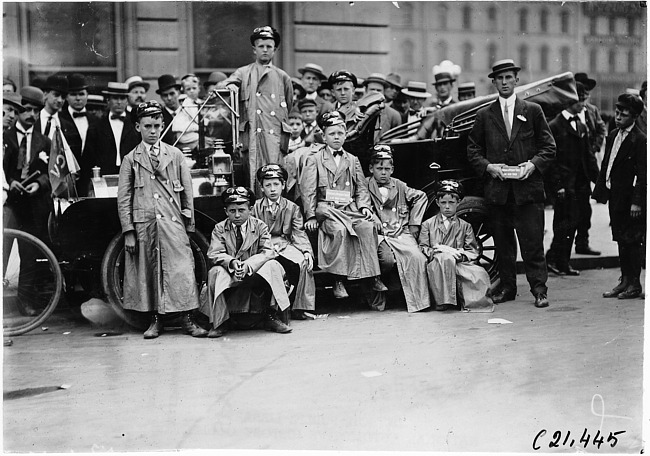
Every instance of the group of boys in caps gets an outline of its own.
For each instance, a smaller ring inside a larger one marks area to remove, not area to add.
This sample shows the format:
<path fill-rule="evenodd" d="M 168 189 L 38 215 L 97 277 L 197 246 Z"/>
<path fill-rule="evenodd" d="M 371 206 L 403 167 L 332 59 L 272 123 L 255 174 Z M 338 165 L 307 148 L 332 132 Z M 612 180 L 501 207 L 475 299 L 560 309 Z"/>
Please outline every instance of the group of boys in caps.
<path fill-rule="evenodd" d="M 281 40 L 274 27 L 256 27 L 249 39 L 256 59 L 229 76 L 215 71 L 203 85 L 206 91 L 236 86 L 241 98 L 239 126 L 246 183 L 226 189 L 222 196 L 227 218 L 214 227 L 208 252 L 211 267 L 205 292 L 196 288 L 190 236 L 195 229 L 190 165 L 179 148 L 190 150 L 197 148 L 196 110 L 200 103 L 198 77 L 190 73 L 179 81 L 169 73 L 158 78 L 158 93 L 163 103 L 146 100 L 150 84 L 137 75 L 122 83 L 110 81 L 104 91 L 108 114 L 98 120 L 88 112 L 88 86 L 83 75 L 50 76 L 41 89 L 29 86 L 4 97 L 6 219 L 19 228 L 37 234 L 52 207 L 46 164 L 54 131 L 60 129 L 82 169 L 76 190 L 83 196 L 95 166 L 105 174 L 119 174 L 118 210 L 125 242 L 124 308 L 149 314 L 150 322 L 144 338 L 155 338 L 163 331 L 165 315 L 180 313 L 184 332 L 195 337 L 220 338 L 228 329 L 258 327 L 278 333 L 289 333 L 288 315 L 301 320 L 315 312 L 314 264 L 334 277 L 334 297 L 347 298 L 349 282 L 358 283 L 370 308 L 383 311 L 388 297 L 403 297 L 408 311 L 458 309 L 491 311 L 493 304 L 516 299 L 516 231 L 535 307 L 547 307 L 547 271 L 576 276 L 568 261 L 574 238 L 585 220 L 592 182 L 597 183 L 591 198 L 609 203 L 613 236 L 619 245 L 622 275 L 619 284 L 603 296 L 627 299 L 641 294 L 640 275 L 646 218 L 645 135 L 635 121 L 646 111 L 642 99 L 629 93 L 619 96 L 616 106 L 616 127 L 606 139 L 605 157 L 599 172 L 593 156 L 602 145 L 604 125 L 596 108 L 586 102 L 595 81 L 576 73 L 578 99 L 548 125 L 539 106 L 516 98 L 519 68 L 510 58 L 495 63 L 489 75 L 499 95 L 497 101 L 479 111 L 468 139 L 468 161 L 483 179 L 499 260 L 500 287 L 487 297 L 490 279 L 485 270 L 473 263 L 479 250 L 470 225 L 455 214 L 464 192 L 460 183 L 449 179 L 438 183 L 435 200 L 441 212 L 424 222 L 427 195 L 394 178 L 392 149 L 384 144 L 373 147 L 366 178 L 360 160 L 342 148 L 346 140 L 360 132 L 374 115 L 378 115 L 375 140 L 385 131 L 420 118 L 424 109 L 441 109 L 455 102 L 450 92 L 457 76 L 442 64 L 434 73 L 436 98 L 430 107 L 423 104 L 431 96 L 425 83 L 410 81 L 404 87 L 398 74 L 373 73 L 361 83 L 351 71 L 337 70 L 327 77 L 321 66 L 310 62 L 299 68 L 296 80 L 271 63 Z M 543 206 L 545 197 L 543 175 L 549 172 L 556 200 L 553 244 L 545 257 L 543 249 Z M 459 100 L 475 95 L 474 83 L 460 84 Z M 595 255 L 584 233 L 575 251 Z M 209 331 L 194 320 L 197 309 L 208 317 Z M 28 183 L 23 180 L 39 168 L 42 176 Z M 308 234 L 317 234 L 317 256 L 313 251 Z M 506 173 L 506 166 L 520 169 L 517 178 Z M 354 97 L 358 86 L 367 90 L 361 99 Z"/>

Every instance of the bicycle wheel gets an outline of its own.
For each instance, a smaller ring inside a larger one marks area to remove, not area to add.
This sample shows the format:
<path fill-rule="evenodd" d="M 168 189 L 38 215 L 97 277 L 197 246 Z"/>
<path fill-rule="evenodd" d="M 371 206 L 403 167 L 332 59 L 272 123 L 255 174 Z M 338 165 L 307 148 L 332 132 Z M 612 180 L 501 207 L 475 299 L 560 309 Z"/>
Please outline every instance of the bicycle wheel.
<path fill-rule="evenodd" d="M 3 236 L 3 324 L 4 336 L 14 336 L 26 333 L 42 324 L 52 313 L 58 304 L 62 294 L 63 286 L 63 276 L 58 261 L 48 246 L 36 237 L 28 233 L 12 229 L 4 229 Z"/>

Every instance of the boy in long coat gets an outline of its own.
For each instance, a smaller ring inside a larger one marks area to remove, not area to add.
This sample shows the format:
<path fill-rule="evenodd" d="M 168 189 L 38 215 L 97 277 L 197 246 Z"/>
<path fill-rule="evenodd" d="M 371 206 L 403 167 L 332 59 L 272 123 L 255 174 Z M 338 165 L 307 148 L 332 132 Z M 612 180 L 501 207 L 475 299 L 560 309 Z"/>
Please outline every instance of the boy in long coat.
<path fill-rule="evenodd" d="M 301 176 L 300 189 L 306 221 L 305 228 L 309 231 L 319 230 L 318 243 L 318 264 L 320 269 L 335 275 L 334 295 L 337 299 L 349 297 L 342 281 L 344 277 L 351 279 L 374 278 L 373 291 L 388 291 L 379 278 L 380 270 L 377 255 L 377 233 L 373 223 L 373 216 L 365 178 L 358 158 L 342 149 L 346 135 L 345 116 L 336 110 L 319 116 L 319 125 L 323 131 L 326 144 L 319 150 L 306 156 L 306 160 Z"/>
<path fill-rule="evenodd" d="M 370 159 L 370 167 L 371 177 L 367 178 L 369 193 L 374 212 L 377 217 L 376 224 L 378 232 L 378 256 L 383 279 L 396 268 L 409 313 L 430 307 L 430 298 L 427 286 L 426 264 L 427 260 L 419 248 L 417 239 L 427 204 L 427 198 L 424 192 L 408 187 L 404 182 L 391 177 L 393 170 L 393 156 L 391 147 L 386 145 L 376 145 L 373 149 L 373 154 Z M 386 299 L 385 292 L 378 292 L 373 298 L 372 307 L 378 310 L 384 310 Z"/>
<path fill-rule="evenodd" d="M 288 174 L 286 170 L 277 164 L 271 164 L 261 167 L 256 174 L 265 197 L 255 202 L 251 215 L 261 220 L 269 227 L 273 248 L 278 254 L 277 260 L 284 268 L 289 282 L 296 287 L 294 299 L 292 305 L 292 318 L 297 319 L 305 319 L 304 311 L 315 311 L 315 286 L 313 274 L 313 254 L 311 245 L 305 232 L 303 219 L 300 209 L 296 204 L 281 196 Z"/>
<path fill-rule="evenodd" d="M 644 107 L 642 100 L 637 96 L 629 94 L 620 94 L 616 104 L 615 116 L 616 128 L 607 136 L 605 154 L 599 176 L 591 196 L 600 203 L 608 203 L 613 240 L 618 244 L 621 273 L 621 282 L 611 290 L 602 295 L 606 298 L 633 299 L 639 297 L 642 292 L 640 277 L 642 265 L 645 259 L 645 244 L 647 217 L 647 138 L 636 122 Z"/>
<path fill-rule="evenodd" d="M 277 254 L 273 247 L 267 225 L 261 220 L 250 216 L 255 197 L 252 191 L 244 187 L 229 187 L 222 195 L 224 207 L 228 218 L 215 226 L 207 256 L 213 267 L 209 270 L 207 293 L 207 302 L 202 302 L 201 311 L 208 316 L 212 325 L 208 338 L 220 338 L 227 330 L 225 323 L 234 314 L 250 314 L 244 316 L 238 315 L 238 323 L 255 325 L 261 321 L 265 330 L 281 333 L 288 333 L 292 330 L 278 319 L 277 308 L 283 311 L 290 306 L 284 279 L 285 272 L 282 266 L 275 260 Z"/>
<path fill-rule="evenodd" d="M 125 157 L 120 168 L 117 203 L 126 250 L 123 288 L 124 294 L 124 308 L 151 314 L 151 324 L 143 336 L 147 339 L 157 338 L 163 328 L 162 315 L 181 312 L 183 330 L 194 337 L 205 337 L 208 332 L 193 322 L 192 311 L 198 307 L 198 296 L 194 270 L 194 261 L 188 234 L 195 231 L 191 175 L 180 150 L 159 141 L 163 126 L 162 108 L 158 102 L 150 101 L 138 106 L 136 128 L 143 138 L 142 142 Z"/>
<path fill-rule="evenodd" d="M 288 115 L 292 108 L 293 90 L 291 80 L 287 73 L 272 64 L 272 58 L 280 43 L 280 34 L 269 25 L 255 29 L 250 39 L 256 58 L 255 62 L 239 68 L 229 77 L 217 85 L 218 89 L 231 85 L 239 87 L 240 109 L 239 129 L 243 144 L 243 154 L 244 174 L 248 177 L 250 186 L 255 185 L 255 174 L 257 169 L 264 164 L 280 162 L 282 151 L 286 153 L 289 139 Z"/>
<path fill-rule="evenodd" d="M 453 180 L 444 180 L 439 183 L 436 195 L 436 202 L 440 208 L 440 212 L 423 223 L 419 238 L 420 247 L 428 259 L 427 274 L 435 310 L 445 310 L 449 307 L 459 306 L 464 309 L 488 311 L 493 311 L 493 302 L 486 296 L 490 283 L 489 275 L 485 269 L 471 262 L 477 259 L 479 254 L 478 246 L 470 224 L 458 217 L 455 212 L 463 195 L 462 184 Z"/>

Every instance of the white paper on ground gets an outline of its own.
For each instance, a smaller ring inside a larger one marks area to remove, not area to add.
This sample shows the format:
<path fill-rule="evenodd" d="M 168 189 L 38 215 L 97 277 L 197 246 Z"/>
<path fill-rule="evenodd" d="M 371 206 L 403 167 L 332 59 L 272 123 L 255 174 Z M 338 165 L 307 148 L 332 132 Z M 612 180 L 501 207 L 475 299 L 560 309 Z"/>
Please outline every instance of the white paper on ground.
<path fill-rule="evenodd" d="M 488 324 L 509 324 L 513 323 L 513 322 L 500 318 L 494 318 L 488 320 Z"/>

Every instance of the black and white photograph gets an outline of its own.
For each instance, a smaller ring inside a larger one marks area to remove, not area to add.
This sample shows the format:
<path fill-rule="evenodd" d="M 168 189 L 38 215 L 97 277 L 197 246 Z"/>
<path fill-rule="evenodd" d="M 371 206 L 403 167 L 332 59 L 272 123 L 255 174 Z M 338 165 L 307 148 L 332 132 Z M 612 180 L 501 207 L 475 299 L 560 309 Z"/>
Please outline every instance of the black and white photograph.
<path fill-rule="evenodd" d="M 307 454 L 574 453 L 643 454 L 650 433 L 644 371 L 647 217 L 647 1 L 130 1 L 2 2 L 3 140 L 3 268 L 2 451 L 7 453 L 208 452 L 218 454 Z"/>

